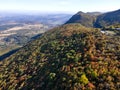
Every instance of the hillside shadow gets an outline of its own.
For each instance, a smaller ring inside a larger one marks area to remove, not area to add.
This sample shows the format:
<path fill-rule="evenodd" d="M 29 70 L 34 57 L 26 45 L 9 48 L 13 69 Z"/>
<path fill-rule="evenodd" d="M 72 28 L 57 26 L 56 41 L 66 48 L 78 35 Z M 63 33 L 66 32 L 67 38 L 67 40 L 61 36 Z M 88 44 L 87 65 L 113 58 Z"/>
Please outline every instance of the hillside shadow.
<path fill-rule="evenodd" d="M 8 57 L 13 54 L 21 48 L 17 48 L 17 49 L 12 50 L 5 54 L 1 56 L 0 57 L 0 61 Z"/>

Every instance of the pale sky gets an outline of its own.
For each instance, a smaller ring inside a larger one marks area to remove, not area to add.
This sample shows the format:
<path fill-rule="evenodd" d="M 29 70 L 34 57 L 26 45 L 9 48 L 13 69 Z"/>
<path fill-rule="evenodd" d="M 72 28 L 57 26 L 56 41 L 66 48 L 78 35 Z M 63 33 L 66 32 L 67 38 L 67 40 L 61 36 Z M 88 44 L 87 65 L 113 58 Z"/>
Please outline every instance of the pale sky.
<path fill-rule="evenodd" d="M 48 12 L 46 11 L 53 12 L 59 11 L 64 12 L 76 12 L 80 11 L 87 12 L 99 11 L 103 12 L 107 11 L 111 11 L 115 10 L 120 9 L 120 0 L 0 0 L 0 10 L 10 10 L 8 11 L 13 10 L 18 10 L 16 11 L 23 10 L 25 11 L 26 10 L 39 11 L 43 11 Z"/>

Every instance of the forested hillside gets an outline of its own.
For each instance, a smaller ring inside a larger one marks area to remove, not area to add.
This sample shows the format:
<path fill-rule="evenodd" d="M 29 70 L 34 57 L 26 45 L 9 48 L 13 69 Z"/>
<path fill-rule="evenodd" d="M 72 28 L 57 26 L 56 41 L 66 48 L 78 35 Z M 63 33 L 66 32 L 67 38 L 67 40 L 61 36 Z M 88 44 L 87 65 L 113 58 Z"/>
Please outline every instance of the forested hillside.
<path fill-rule="evenodd" d="M 6 59 L 6 60 L 0 62 L 0 89 L 3 90 L 119 90 L 120 86 L 120 61 L 119 63 L 120 57 L 120 37 L 115 35 L 115 39 L 113 36 L 102 34 L 99 29 L 87 28 L 79 24 L 67 24 L 53 29 L 49 31 L 44 34 L 39 38 L 29 43 L 14 54 Z"/>
<path fill-rule="evenodd" d="M 89 13 L 91 12 L 86 13 L 82 12 L 81 11 L 72 16 L 66 23 L 68 24 L 71 23 L 79 23 L 83 25 L 84 26 L 88 27 L 101 28 L 106 27 L 111 25 L 115 25 L 120 23 L 120 10 L 115 10 L 117 11 L 113 11 L 104 13 L 93 12 Z"/>
<path fill-rule="evenodd" d="M 95 27 L 99 27 L 99 28 L 111 25 L 118 24 L 120 23 L 120 10 L 116 10 L 116 11 L 109 12 L 102 14 L 98 16 L 96 22 L 95 23 Z"/>
<path fill-rule="evenodd" d="M 96 17 L 97 15 L 93 13 L 85 13 L 80 11 L 80 12 L 77 13 L 70 18 L 66 23 L 66 24 L 71 23 L 79 23 L 84 26 L 89 27 L 94 27 L 94 23 L 96 19 Z"/>

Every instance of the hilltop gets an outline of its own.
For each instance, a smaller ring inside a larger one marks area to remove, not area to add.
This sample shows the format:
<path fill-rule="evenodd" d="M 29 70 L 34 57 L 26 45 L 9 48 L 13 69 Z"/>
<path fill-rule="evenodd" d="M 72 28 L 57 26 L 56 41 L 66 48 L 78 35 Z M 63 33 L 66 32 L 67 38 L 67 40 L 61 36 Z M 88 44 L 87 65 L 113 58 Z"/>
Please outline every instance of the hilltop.
<path fill-rule="evenodd" d="M 79 24 L 67 24 L 59 27 L 57 27 L 46 32 L 39 38 L 35 40 L 30 42 L 25 46 L 19 50 L 14 54 L 6 59 L 0 62 L 0 89 L 5 90 L 39 90 L 81 90 L 85 89 L 96 90 L 103 90 L 107 89 L 108 90 L 113 89 L 118 90 L 120 85 L 120 74 L 119 70 L 120 64 L 119 62 L 120 58 L 120 42 L 120 37 L 116 36 L 116 38 L 109 36 L 106 35 L 100 32 L 100 30 L 92 28 L 87 28 Z"/>
<path fill-rule="evenodd" d="M 115 25 L 120 23 L 120 9 L 118 10 L 104 13 L 94 12 L 93 13 L 91 12 L 86 13 L 82 12 L 81 11 L 72 16 L 66 23 L 66 24 L 73 23 L 79 23 L 83 25 L 84 26 L 90 27 L 101 28 L 106 27 L 111 25 Z"/>
<path fill-rule="evenodd" d="M 66 24 L 71 23 L 79 23 L 84 26 L 89 27 L 93 27 L 94 25 L 94 23 L 96 19 L 96 13 L 89 13 L 91 12 L 85 13 L 80 11 L 80 12 L 77 13 L 70 18 L 66 23 Z"/>

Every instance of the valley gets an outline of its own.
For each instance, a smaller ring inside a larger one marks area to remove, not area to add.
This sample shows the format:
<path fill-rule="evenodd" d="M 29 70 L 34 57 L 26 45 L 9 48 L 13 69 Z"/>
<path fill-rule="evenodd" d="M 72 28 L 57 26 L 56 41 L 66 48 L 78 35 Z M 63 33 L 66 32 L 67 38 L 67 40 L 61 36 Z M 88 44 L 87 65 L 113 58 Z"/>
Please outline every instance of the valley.
<path fill-rule="evenodd" d="M 34 15 L 28 14 L 20 14 L 10 13 L 8 14 L 7 12 L 7 15 L 5 14 L 0 13 L 0 43 L 0 56 L 1 56 L 6 53 L 10 51 L 21 47 L 27 43 L 28 42 L 34 39 L 34 37 L 45 32 L 50 29 L 54 27 L 58 26 L 62 24 L 66 21 L 68 20 L 71 15 L 69 14 L 32 14 Z"/>
<path fill-rule="evenodd" d="M 31 40 L 29 39 L 38 34 L 41 34 L 48 30 L 48 26 L 46 24 L 46 26 L 42 24 L 24 24 L 20 26 L 16 26 L 16 24 L 14 27 L 6 29 L 7 30 L 1 30 L 0 33 L 0 55 L 1 55 L 8 52 L 9 51 L 13 49 L 19 48 L 20 47 L 29 41 Z"/>

